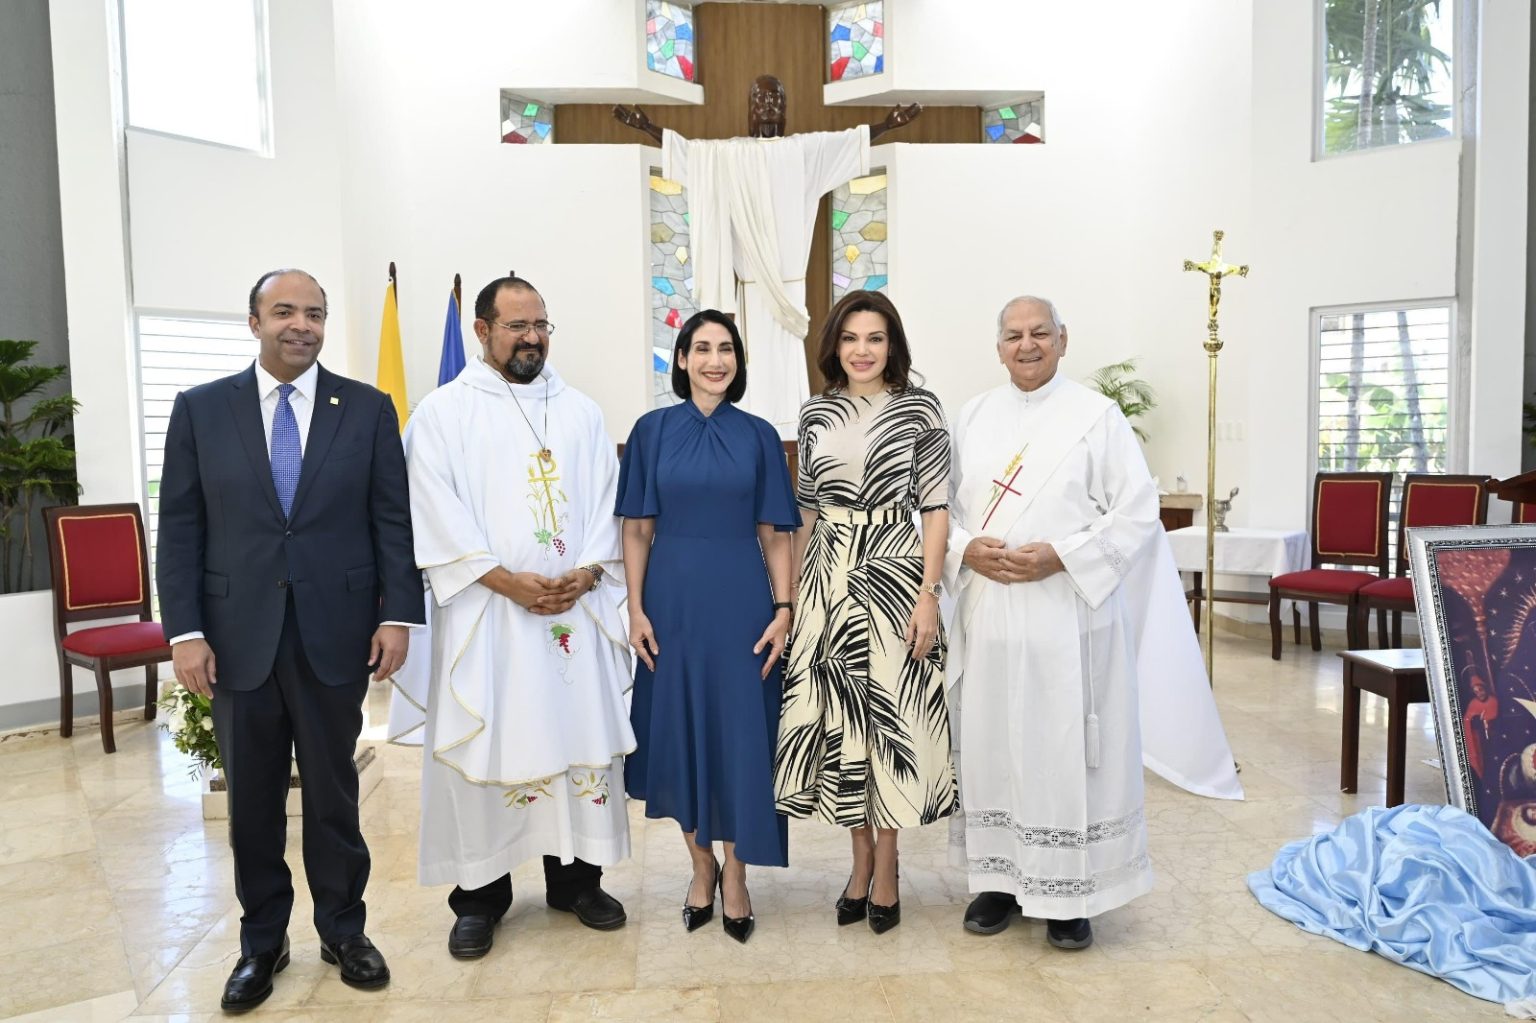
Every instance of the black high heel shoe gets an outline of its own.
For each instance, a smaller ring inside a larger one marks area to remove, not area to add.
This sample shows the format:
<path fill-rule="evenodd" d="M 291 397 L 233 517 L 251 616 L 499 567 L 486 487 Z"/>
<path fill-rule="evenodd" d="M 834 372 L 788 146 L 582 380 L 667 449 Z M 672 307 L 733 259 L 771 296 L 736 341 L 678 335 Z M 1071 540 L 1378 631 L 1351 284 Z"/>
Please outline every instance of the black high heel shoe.
<path fill-rule="evenodd" d="M 899 894 L 897 900 L 890 906 L 881 906 L 870 900 L 867 907 L 868 922 L 871 929 L 875 934 L 882 934 L 894 928 L 901 922 L 900 900 Z M 897 879 L 899 883 L 899 862 L 897 868 Z"/>
<path fill-rule="evenodd" d="M 686 930 L 690 933 L 702 927 L 712 919 L 714 910 L 714 894 L 721 877 L 721 868 L 718 861 L 714 861 L 715 878 L 709 889 L 711 901 L 707 906 L 697 907 L 688 904 L 686 892 L 682 913 L 682 917 Z"/>
<path fill-rule="evenodd" d="M 725 899 L 723 889 L 723 873 L 716 877 L 720 888 L 723 928 L 727 934 L 740 943 L 745 944 L 752 934 L 755 928 L 755 917 L 750 911 L 746 917 L 732 917 L 725 913 Z"/>
<path fill-rule="evenodd" d="M 867 891 L 865 896 L 857 899 L 851 898 L 847 895 L 847 882 L 843 893 L 836 902 L 837 922 L 839 926 L 844 926 L 865 920 L 869 907 L 869 901 Z M 851 874 L 848 883 L 852 881 Z"/>

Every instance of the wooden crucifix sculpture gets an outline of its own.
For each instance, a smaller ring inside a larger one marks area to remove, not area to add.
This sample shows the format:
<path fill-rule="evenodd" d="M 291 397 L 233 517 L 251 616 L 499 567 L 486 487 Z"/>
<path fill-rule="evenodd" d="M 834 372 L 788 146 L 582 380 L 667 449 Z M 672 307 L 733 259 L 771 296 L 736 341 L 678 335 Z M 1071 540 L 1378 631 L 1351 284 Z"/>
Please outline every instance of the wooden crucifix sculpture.
<path fill-rule="evenodd" d="M 785 134 L 787 99 L 783 84 L 774 75 L 761 75 L 752 83 L 749 94 L 747 136 L 724 139 L 690 139 L 655 125 L 640 107 L 614 106 L 614 119 L 649 136 L 662 147 L 662 176 L 682 183 L 688 189 L 696 306 L 732 313 L 741 330 L 752 365 L 741 407 L 774 423 L 784 438 L 794 437 L 800 406 L 809 395 L 804 343 L 810 328 L 806 299 L 806 270 L 817 214 L 823 196 L 846 181 L 869 173 L 869 142 L 911 122 L 923 112 L 920 104 L 897 105 L 881 121 L 839 131 Z"/>

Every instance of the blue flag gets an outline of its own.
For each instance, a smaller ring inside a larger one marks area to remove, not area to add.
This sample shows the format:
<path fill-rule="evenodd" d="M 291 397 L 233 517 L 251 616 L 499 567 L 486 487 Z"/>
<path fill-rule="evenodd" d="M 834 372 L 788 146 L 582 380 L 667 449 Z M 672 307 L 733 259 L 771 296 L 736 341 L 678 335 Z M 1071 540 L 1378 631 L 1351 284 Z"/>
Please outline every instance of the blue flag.
<path fill-rule="evenodd" d="M 464 368 L 466 364 L 458 298 L 450 288 L 438 377 L 438 386 L 451 382 Z"/>

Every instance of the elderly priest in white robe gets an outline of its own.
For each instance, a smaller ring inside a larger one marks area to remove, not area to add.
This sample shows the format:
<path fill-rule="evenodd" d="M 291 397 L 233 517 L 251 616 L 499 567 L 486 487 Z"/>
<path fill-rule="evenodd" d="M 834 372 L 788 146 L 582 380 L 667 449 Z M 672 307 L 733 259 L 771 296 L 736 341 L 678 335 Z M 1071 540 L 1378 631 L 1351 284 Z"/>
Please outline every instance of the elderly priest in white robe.
<path fill-rule="evenodd" d="M 484 350 L 456 379 L 432 392 L 415 409 L 405 438 L 417 559 L 427 578 L 433 645 L 430 679 L 408 672 L 396 680 L 409 703 L 425 711 L 419 874 L 422 884 L 456 884 L 448 902 L 457 917 L 449 938 L 450 954 L 468 960 L 490 950 L 495 926 L 512 904 L 511 870 L 532 856 L 543 855 L 547 905 L 600 930 L 624 925 L 624 907 L 600 888 L 602 866 L 616 864 L 631 853 L 621 762 L 636 747 L 624 699 L 629 677 L 625 625 L 617 604 L 623 589 L 619 533 L 614 515 L 618 462 L 597 404 L 565 383 L 546 361 L 552 331 L 541 296 L 525 280 L 509 276 L 488 284 L 476 300 L 474 328 Z"/>
<path fill-rule="evenodd" d="M 1058 948 L 1081 949 L 1092 943 L 1091 917 L 1121 906 L 1153 887 L 1143 803 L 1142 738 L 1158 748 L 1146 763 L 1186 788 L 1211 796 L 1242 798 L 1159 522 L 1159 497 L 1130 426 L 1114 402 L 1058 373 L 1068 335 L 1050 301 L 1025 296 L 1010 302 L 999 317 L 998 354 L 1011 380 L 971 400 L 955 418 L 949 574 L 957 598 L 950 656 L 954 731 L 964 813 L 955 817 L 956 845 L 976 894 L 963 919 L 967 930 L 987 934 L 1004 930 L 1015 912 L 1046 920 L 1048 940 Z M 1145 722 L 1138 709 L 1138 676 L 1144 676 L 1159 707 Z"/>

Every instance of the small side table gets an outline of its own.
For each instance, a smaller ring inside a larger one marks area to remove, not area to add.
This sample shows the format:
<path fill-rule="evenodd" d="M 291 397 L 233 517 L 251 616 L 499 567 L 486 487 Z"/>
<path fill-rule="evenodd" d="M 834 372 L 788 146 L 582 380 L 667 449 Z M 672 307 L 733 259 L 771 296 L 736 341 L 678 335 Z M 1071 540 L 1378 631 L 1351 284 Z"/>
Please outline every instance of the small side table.
<path fill-rule="evenodd" d="M 1386 698 L 1388 705 L 1388 744 L 1386 778 L 1386 807 L 1398 806 L 1403 803 L 1407 708 L 1409 703 L 1429 703 L 1423 649 L 1346 650 L 1338 654 L 1343 660 L 1344 697 L 1341 754 L 1341 791 L 1348 793 L 1356 792 L 1358 780 L 1360 698 L 1362 690 Z"/>

